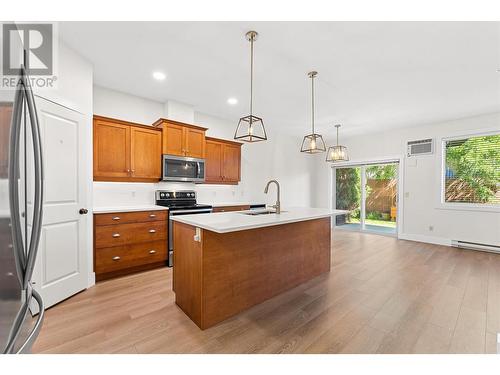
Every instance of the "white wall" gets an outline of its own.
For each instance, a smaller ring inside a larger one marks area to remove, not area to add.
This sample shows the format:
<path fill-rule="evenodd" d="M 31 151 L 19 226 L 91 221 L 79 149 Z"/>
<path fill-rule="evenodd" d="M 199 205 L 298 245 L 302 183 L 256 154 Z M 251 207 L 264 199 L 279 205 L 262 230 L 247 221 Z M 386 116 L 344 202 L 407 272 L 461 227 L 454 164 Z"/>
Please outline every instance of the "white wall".
<path fill-rule="evenodd" d="M 267 142 L 242 145 L 242 181 L 237 185 L 198 185 L 186 183 L 165 182 L 155 183 L 126 183 L 94 182 L 94 207 L 113 206 L 122 206 L 138 204 L 154 204 L 154 191 L 160 189 L 170 190 L 193 189 L 198 192 L 198 202 L 207 203 L 236 202 L 265 203 L 274 204 L 275 200 L 274 190 L 267 195 L 263 193 L 266 182 L 272 178 L 278 179 L 282 187 L 282 206 L 311 206 L 310 172 L 313 166 L 313 160 L 299 152 L 301 139 L 294 138 L 284 134 L 275 134 L 272 129 L 267 129 L 269 138 Z M 171 101 L 163 104 L 101 87 L 94 87 L 94 113 L 97 114 L 145 124 L 150 124 L 162 117 L 174 117 L 178 120 L 188 122 L 191 117 L 195 124 L 208 128 L 207 136 L 232 140 L 237 120 L 231 121 L 195 111 L 188 105 Z"/>
<path fill-rule="evenodd" d="M 72 49 L 68 47 L 60 40 L 57 50 L 57 64 L 58 68 L 57 75 L 57 84 L 55 88 L 47 89 L 42 89 L 38 88 L 34 90 L 36 95 L 84 114 L 92 115 L 93 95 L 93 68 L 90 62 L 86 60 Z"/>
<path fill-rule="evenodd" d="M 98 86 L 94 86 L 93 110 L 93 114 L 120 119 L 147 125 L 150 125 L 164 115 L 163 111 L 164 107 L 163 103 L 158 102 L 130 95 Z"/>
<path fill-rule="evenodd" d="M 417 239 L 440 243 L 448 243 L 452 239 L 500 245 L 500 212 L 488 212 L 444 209 L 439 206 L 440 176 L 441 163 L 440 152 L 436 152 L 431 156 L 412 157 L 411 160 L 405 157 L 407 141 L 427 138 L 433 138 L 438 149 L 442 138 L 471 134 L 484 130 L 500 129 L 500 113 L 498 113 L 433 124 L 359 136 L 342 140 L 348 149 L 351 161 L 361 161 L 382 159 L 396 155 L 403 159 L 403 189 L 404 193 L 402 223 L 402 238 Z M 331 167 L 319 157 L 316 161 L 314 200 L 313 204 L 320 207 L 329 207 L 331 200 Z M 432 226 L 433 230 L 428 229 Z"/>

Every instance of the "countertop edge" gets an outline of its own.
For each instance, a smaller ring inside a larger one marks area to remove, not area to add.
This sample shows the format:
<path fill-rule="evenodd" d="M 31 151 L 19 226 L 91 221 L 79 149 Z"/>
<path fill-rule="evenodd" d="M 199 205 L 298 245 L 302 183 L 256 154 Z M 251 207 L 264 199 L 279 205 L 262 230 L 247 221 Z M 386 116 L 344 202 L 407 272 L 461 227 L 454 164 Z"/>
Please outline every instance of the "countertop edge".
<path fill-rule="evenodd" d="M 238 231 L 255 229 L 286 224 L 290 224 L 295 222 L 299 222 L 337 216 L 343 213 L 337 213 L 333 212 L 331 213 L 327 213 L 312 215 L 306 217 L 292 218 L 277 222 L 273 222 L 254 224 L 244 225 L 233 228 L 223 229 L 218 229 L 209 225 L 194 223 L 187 220 L 181 216 L 176 217 L 172 217 L 172 220 L 178 222 L 210 231 L 221 234 L 226 233 L 236 232 Z"/>
<path fill-rule="evenodd" d="M 93 214 L 100 214 L 118 212 L 132 212 L 149 211 L 153 211 L 168 210 L 168 208 L 167 207 L 152 205 L 148 205 L 150 206 L 135 206 L 125 207 L 127 206 L 119 207 L 96 207 L 92 209 Z"/>

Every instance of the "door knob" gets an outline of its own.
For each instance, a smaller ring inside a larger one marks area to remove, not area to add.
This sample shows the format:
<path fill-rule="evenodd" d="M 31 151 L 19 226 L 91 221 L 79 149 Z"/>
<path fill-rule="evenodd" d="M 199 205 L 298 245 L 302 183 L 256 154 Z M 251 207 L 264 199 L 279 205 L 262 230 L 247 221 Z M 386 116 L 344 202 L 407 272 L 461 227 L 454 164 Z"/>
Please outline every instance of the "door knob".
<path fill-rule="evenodd" d="M 88 209 L 84 208 L 82 208 L 79 210 L 79 214 L 83 215 L 88 213 Z"/>

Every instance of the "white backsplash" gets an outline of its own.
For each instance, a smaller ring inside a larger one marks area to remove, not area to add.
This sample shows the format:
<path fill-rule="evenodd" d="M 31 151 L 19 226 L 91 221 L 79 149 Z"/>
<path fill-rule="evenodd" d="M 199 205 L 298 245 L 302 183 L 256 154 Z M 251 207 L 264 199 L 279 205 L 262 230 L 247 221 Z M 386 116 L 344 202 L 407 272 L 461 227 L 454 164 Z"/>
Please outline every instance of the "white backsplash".
<path fill-rule="evenodd" d="M 189 183 L 166 182 L 152 183 L 131 183 L 109 182 L 94 182 L 93 187 L 93 207 L 117 207 L 141 205 L 150 205 L 155 203 L 155 199 L 154 194 L 156 190 L 193 190 L 197 192 L 197 201 L 210 204 L 226 202 L 253 202 L 252 197 L 247 196 L 242 185 L 227 186 L 223 185 L 201 185 Z"/>

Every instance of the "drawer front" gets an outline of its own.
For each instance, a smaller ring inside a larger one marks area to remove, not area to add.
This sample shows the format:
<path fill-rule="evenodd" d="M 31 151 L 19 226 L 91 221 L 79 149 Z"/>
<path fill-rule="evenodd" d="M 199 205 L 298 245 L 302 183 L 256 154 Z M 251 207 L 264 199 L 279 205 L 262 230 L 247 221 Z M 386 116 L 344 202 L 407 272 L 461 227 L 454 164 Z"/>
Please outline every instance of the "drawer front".
<path fill-rule="evenodd" d="M 247 205 L 241 205 L 239 206 L 230 206 L 214 207 L 213 210 L 214 213 L 219 212 L 225 212 L 238 211 L 249 210 L 251 206 Z"/>
<path fill-rule="evenodd" d="M 151 211 L 129 212 L 125 212 L 101 214 L 95 214 L 94 219 L 95 225 L 99 226 L 106 225 L 112 225 L 130 223 L 148 222 L 159 221 L 167 221 L 167 210 L 162 210 L 160 211 Z"/>
<path fill-rule="evenodd" d="M 95 256 L 95 272 L 98 274 L 110 272 L 128 268 L 136 266 L 165 261 L 167 260 L 167 241 L 163 240 L 137 244 L 96 249 Z"/>
<path fill-rule="evenodd" d="M 167 239 L 167 221 L 155 221 L 157 222 L 144 223 L 124 224 L 101 226 L 95 226 L 95 247 L 100 248 L 120 246 L 143 242 L 148 242 Z"/>

